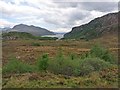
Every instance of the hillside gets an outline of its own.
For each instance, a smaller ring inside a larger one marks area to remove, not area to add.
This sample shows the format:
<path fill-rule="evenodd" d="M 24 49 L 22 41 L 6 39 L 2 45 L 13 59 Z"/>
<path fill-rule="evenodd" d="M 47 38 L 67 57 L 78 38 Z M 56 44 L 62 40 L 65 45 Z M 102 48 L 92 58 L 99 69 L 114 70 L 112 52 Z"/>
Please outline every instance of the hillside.
<path fill-rule="evenodd" d="M 31 39 L 42 40 L 55 40 L 59 38 L 53 37 L 47 37 L 35 36 L 29 33 L 23 32 L 19 32 L 11 31 L 13 32 L 3 33 L 2 35 L 2 39 L 5 40 L 12 40 L 25 39 L 23 40 L 27 39 Z"/>
<path fill-rule="evenodd" d="M 20 32 L 26 32 L 31 34 L 35 36 L 49 35 L 54 35 L 54 33 L 44 28 L 38 27 L 32 25 L 30 26 L 23 24 L 18 24 L 20 25 L 15 25 L 11 30 L 10 28 L 9 32 L 13 31 Z"/>
<path fill-rule="evenodd" d="M 23 39 L 30 39 L 35 38 L 32 34 L 24 32 L 10 32 L 6 33 L 3 33 L 2 36 L 3 40 L 10 40 Z"/>
<path fill-rule="evenodd" d="M 71 32 L 65 34 L 64 37 L 66 39 L 87 39 L 87 40 L 96 38 L 108 35 L 116 35 L 117 37 L 118 23 L 118 13 L 110 13 L 101 17 L 96 18 L 88 23 L 80 26 L 74 27 L 73 27 Z"/>

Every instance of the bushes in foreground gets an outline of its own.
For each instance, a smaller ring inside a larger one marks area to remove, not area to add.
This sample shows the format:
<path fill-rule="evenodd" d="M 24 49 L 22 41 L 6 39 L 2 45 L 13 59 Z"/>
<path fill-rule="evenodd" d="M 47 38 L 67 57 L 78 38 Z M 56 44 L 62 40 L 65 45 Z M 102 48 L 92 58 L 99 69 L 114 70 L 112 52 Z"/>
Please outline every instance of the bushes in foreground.
<path fill-rule="evenodd" d="M 24 63 L 20 61 L 14 57 L 12 58 L 11 58 L 9 62 L 4 66 L 2 70 L 4 74 L 5 73 L 20 73 L 33 72 L 34 71 L 34 67 L 28 64 Z"/>
<path fill-rule="evenodd" d="M 111 53 L 108 53 L 110 52 L 106 49 L 98 45 L 96 45 L 92 47 L 90 51 L 90 56 L 95 57 L 97 57 L 104 60 L 104 61 L 109 62 L 112 64 L 118 63 L 117 62 Z"/>
<path fill-rule="evenodd" d="M 70 75 L 77 76 L 82 76 L 87 75 L 92 72 L 103 70 L 103 69 L 108 68 L 114 65 L 109 63 L 110 62 L 105 62 L 104 60 L 97 58 L 87 58 L 83 59 L 75 59 L 77 60 L 68 59 L 70 60 L 66 59 L 63 60 L 61 65 L 60 66 L 56 60 L 54 60 L 50 61 L 49 64 L 49 69 L 48 67 L 49 71 L 50 71 L 56 74 L 61 74 L 68 75 L 72 76 Z"/>
<path fill-rule="evenodd" d="M 54 73 L 57 74 L 71 75 L 78 76 L 88 75 L 89 73 L 102 70 L 106 68 L 108 68 L 114 66 L 114 65 L 116 62 L 114 58 L 107 50 L 102 47 L 96 45 L 93 47 L 92 48 L 89 53 L 87 53 L 79 57 L 77 57 L 73 54 L 70 54 L 70 56 L 63 56 L 61 49 L 59 53 L 58 52 L 58 57 L 55 58 L 51 61 L 49 61 L 49 71 Z"/>
<path fill-rule="evenodd" d="M 104 70 L 102 69 L 108 68 L 114 66 L 108 62 L 105 62 L 104 60 L 97 58 L 87 58 L 82 60 L 81 61 L 79 67 L 79 75 L 81 75 L 81 76 L 89 74 L 90 72 Z"/>
<path fill-rule="evenodd" d="M 38 70 L 41 71 L 46 71 L 48 67 L 48 61 L 49 59 L 47 54 L 45 54 L 41 57 L 43 58 L 39 57 L 41 58 L 38 58 L 38 64 L 37 62 L 38 66 Z"/>
<path fill-rule="evenodd" d="M 54 58 L 50 60 L 47 54 L 42 55 L 42 57 L 38 58 L 37 63 L 36 65 L 32 66 L 19 61 L 20 60 L 18 60 L 14 58 L 11 60 L 10 61 L 4 68 L 3 66 L 3 72 L 6 73 L 18 73 L 33 72 L 37 71 L 39 72 L 44 71 L 48 71 L 56 74 L 60 74 L 72 76 L 82 76 L 90 74 L 92 72 L 100 71 L 107 68 L 114 66 L 116 66 L 115 61 L 115 59 L 113 58 L 109 58 L 113 56 L 105 49 L 101 47 L 97 46 L 96 46 L 92 48 L 90 52 L 84 55 L 79 57 L 74 54 L 70 54 L 70 56 L 64 56 L 62 52 L 62 49 L 59 49 L 59 51 L 57 57 L 54 57 Z"/>

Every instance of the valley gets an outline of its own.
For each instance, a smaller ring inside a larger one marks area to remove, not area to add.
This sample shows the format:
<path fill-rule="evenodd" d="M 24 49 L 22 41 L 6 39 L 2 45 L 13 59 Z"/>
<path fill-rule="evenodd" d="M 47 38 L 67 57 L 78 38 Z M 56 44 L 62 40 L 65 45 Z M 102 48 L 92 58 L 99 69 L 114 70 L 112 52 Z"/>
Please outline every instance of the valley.
<path fill-rule="evenodd" d="M 71 31 L 67 33 L 63 34 L 56 34 L 53 32 L 43 28 L 31 25 L 20 24 L 13 26 L 13 28 L 6 29 L 4 28 L 1 39 L 2 41 L 2 87 L 5 88 L 102 88 L 118 88 L 119 77 L 118 76 L 118 67 L 119 57 L 118 52 L 120 48 L 118 46 L 119 42 L 118 41 L 118 30 L 119 26 L 117 20 L 119 11 L 118 13 L 111 13 L 94 19 L 88 23 L 80 26 L 73 27 Z"/>

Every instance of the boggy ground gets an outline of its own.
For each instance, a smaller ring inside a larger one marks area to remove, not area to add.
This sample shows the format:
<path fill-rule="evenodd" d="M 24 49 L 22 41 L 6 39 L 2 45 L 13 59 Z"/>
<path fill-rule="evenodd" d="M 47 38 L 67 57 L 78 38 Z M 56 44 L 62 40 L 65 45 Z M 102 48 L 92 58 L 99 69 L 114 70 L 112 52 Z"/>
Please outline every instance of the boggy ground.
<path fill-rule="evenodd" d="M 2 45 L 2 49 L 3 57 L 2 55 L 3 65 L 8 62 L 9 58 L 13 56 L 14 56 L 19 59 L 32 64 L 33 63 L 35 62 L 38 57 L 45 53 L 48 53 L 50 57 L 51 57 L 55 56 L 59 48 L 63 48 L 62 49 L 64 53 L 64 55 L 71 54 L 69 53 L 74 53 L 80 55 L 86 52 L 88 52 L 91 47 L 96 44 L 99 44 L 111 50 L 109 51 L 115 54 L 117 54 L 118 48 L 118 39 L 114 37 L 108 37 L 106 38 L 101 38 L 88 41 L 80 40 L 61 40 L 57 41 L 53 40 L 44 40 L 46 41 L 42 40 L 43 41 L 39 40 L 15 40 L 7 41 L 3 41 Z M 40 44 L 38 45 L 34 45 L 34 43 Z"/>
<path fill-rule="evenodd" d="M 48 72 L 44 73 L 33 73 L 17 74 L 3 76 L 3 85 L 2 83 L 3 88 L 118 88 L 118 82 L 117 77 L 116 75 L 118 74 L 117 70 L 118 70 L 117 68 L 113 68 L 111 69 L 107 69 L 98 73 L 99 72 L 94 72 L 87 76 L 82 77 L 78 77 L 62 75 L 56 75 Z"/>
<path fill-rule="evenodd" d="M 97 43 L 98 43 L 105 47 L 109 49 L 111 53 L 113 53 L 117 58 L 118 45 L 117 40 L 118 42 L 117 38 L 109 37 L 105 38 L 107 39 L 101 38 L 88 41 L 80 40 L 61 40 L 57 41 L 53 40 L 19 40 L 3 41 L 2 52 L 3 50 L 3 60 L 2 58 L 3 67 L 7 62 L 8 64 L 9 59 L 14 56 L 18 59 L 21 60 L 26 63 L 32 64 L 36 63 L 37 58 L 43 54 L 47 52 L 51 59 L 53 57 L 57 54 L 59 48 L 62 48 L 64 55 L 69 55 L 70 53 L 74 53 L 78 55 L 80 55 L 84 53 L 89 52 L 90 48 Z M 3 75 L 3 88 L 9 87 L 13 88 L 15 87 L 20 88 L 24 87 L 25 88 L 52 87 L 54 88 L 65 87 L 71 88 L 78 87 L 117 87 L 117 80 L 115 80 L 116 78 L 118 68 L 114 68 L 116 69 L 105 70 L 100 72 L 94 72 L 87 76 L 83 77 L 68 76 L 62 75 L 56 75 L 49 72 L 45 73 L 34 73 L 16 74 L 11 74 Z M 109 78 L 114 82 L 112 84 L 108 77 L 110 77 L 109 75 L 110 74 L 116 77 Z M 107 73 L 109 72 L 109 74 Z"/>

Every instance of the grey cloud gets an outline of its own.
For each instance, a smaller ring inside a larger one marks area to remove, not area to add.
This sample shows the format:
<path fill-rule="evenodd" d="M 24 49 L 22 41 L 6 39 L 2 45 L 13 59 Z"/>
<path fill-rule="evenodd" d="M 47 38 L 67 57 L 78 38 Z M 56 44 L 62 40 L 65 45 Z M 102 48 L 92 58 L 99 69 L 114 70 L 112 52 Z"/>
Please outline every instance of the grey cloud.
<path fill-rule="evenodd" d="M 81 2 L 81 5 L 79 5 L 83 8 L 81 9 L 90 10 L 88 11 L 94 10 L 102 12 L 107 12 L 115 10 L 118 8 L 118 3 L 116 2 Z"/>
<path fill-rule="evenodd" d="M 54 3 L 58 4 L 58 7 L 63 8 L 67 8 L 71 7 L 75 8 L 79 8 L 79 7 L 85 10 L 92 11 L 90 10 L 94 10 L 102 12 L 107 12 L 115 10 L 118 8 L 118 3 L 116 2 L 101 2 L 103 1 L 99 2 L 58 2 L 55 0 L 54 1 Z"/>
<path fill-rule="evenodd" d="M 58 5 L 59 8 L 70 8 L 68 7 L 76 8 L 77 7 L 79 3 L 77 2 L 53 2 Z"/>
<path fill-rule="evenodd" d="M 58 20 L 54 20 L 50 18 L 45 18 L 44 21 L 51 24 L 56 25 L 56 24 L 60 25 L 60 22 Z"/>
<path fill-rule="evenodd" d="M 77 21 L 81 21 L 85 19 L 86 18 L 91 16 L 91 13 L 89 12 L 93 11 L 104 12 L 102 13 L 106 12 L 110 12 L 118 9 L 116 8 L 118 7 L 117 4 L 117 2 L 58 2 L 56 0 L 53 0 L 57 2 L 55 2 L 57 4 L 59 8 L 65 8 L 63 9 L 70 8 L 75 8 L 72 12 L 68 12 L 67 17 L 68 18 L 64 27 L 67 26 L 67 27 L 73 25 L 75 25 L 76 20 Z"/>
<path fill-rule="evenodd" d="M 15 18 L 16 20 L 16 22 L 22 22 L 21 19 L 18 20 L 17 17 L 19 18 L 23 18 L 24 19 L 23 22 L 30 23 L 30 22 L 34 24 L 41 25 L 47 26 L 45 27 L 48 28 L 50 27 L 55 29 L 64 28 L 69 28 L 74 26 L 83 23 L 81 22 L 86 22 L 91 19 L 91 11 L 94 11 L 94 14 L 97 10 L 97 12 L 104 13 L 112 12 L 112 11 L 117 9 L 117 3 L 113 2 L 112 3 L 108 2 L 104 3 L 106 2 L 58 2 L 58 0 L 53 0 L 55 1 L 51 4 L 50 5 L 48 4 L 42 5 L 45 6 L 43 9 L 37 8 L 43 4 L 45 3 L 38 3 L 34 5 L 31 3 L 30 5 L 30 2 L 21 2 L 21 5 L 19 6 L 15 5 L 16 7 L 15 9 L 10 7 L 2 7 L 2 14 L 7 17 L 9 16 L 9 18 Z M 21 6 L 29 6 L 27 9 Z M 25 18 L 28 17 L 32 17 L 32 19 L 30 18 Z M 7 0 L 4 1 L 9 1 L 10 0 Z M 22 7 L 23 9 L 23 10 L 21 9 Z M 7 6 L 9 6 L 8 4 Z M 76 23 L 77 21 L 77 24 Z"/>
<path fill-rule="evenodd" d="M 69 19 L 70 21 L 74 21 L 75 19 L 75 21 L 78 20 L 82 20 L 91 14 L 89 13 L 91 12 L 84 11 L 80 12 L 82 11 L 78 9 L 77 10 L 72 12 L 70 15 Z"/>

